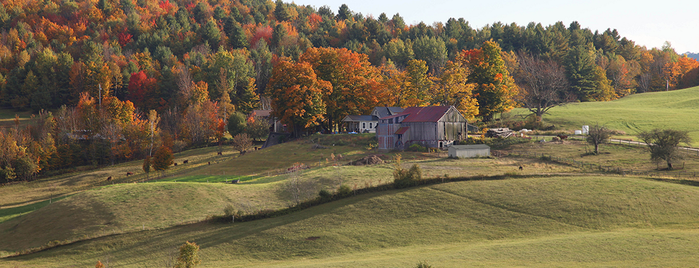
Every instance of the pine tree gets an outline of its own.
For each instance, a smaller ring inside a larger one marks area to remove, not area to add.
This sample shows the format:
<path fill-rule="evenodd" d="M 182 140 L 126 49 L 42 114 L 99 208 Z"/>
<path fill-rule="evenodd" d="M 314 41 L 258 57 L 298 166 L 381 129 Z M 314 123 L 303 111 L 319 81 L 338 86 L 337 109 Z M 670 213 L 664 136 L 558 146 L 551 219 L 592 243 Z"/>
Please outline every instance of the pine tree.
<path fill-rule="evenodd" d="M 593 97 L 599 94 L 596 81 L 595 83 L 596 67 L 591 51 L 583 46 L 577 46 L 569 51 L 565 64 L 567 74 L 570 85 L 571 92 L 577 95 L 579 100 L 584 101 L 591 101 L 596 99 Z"/>

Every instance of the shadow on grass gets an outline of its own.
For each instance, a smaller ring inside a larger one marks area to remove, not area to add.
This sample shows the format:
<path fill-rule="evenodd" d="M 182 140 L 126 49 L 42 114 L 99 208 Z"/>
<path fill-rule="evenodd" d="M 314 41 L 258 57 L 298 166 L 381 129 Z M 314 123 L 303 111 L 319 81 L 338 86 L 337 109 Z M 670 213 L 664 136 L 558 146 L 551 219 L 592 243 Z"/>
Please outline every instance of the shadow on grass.
<path fill-rule="evenodd" d="M 25 213 L 33 211 L 44 207 L 48 205 L 53 202 L 63 199 L 70 196 L 63 196 L 61 197 L 53 198 L 52 200 L 48 200 L 37 202 L 22 206 L 14 207 L 10 208 L 0 209 L 0 223 L 4 222 L 15 217 Z"/>

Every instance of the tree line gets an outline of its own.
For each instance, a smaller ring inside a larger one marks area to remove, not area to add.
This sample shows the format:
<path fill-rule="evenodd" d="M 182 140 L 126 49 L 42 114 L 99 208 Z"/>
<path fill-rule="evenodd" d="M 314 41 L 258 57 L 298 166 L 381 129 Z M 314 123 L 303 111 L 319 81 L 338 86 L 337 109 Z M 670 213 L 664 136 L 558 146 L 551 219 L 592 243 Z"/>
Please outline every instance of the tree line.
<path fill-rule="evenodd" d="M 318 8 L 290 3 L 253 0 L 171 1 L 113 0 L 29 0 L 0 2 L 0 107 L 39 112 L 36 124 L 3 130 L 3 137 L 17 146 L 0 168 L 22 166 L 18 159 L 37 165 L 26 174 L 84 164 L 105 164 L 152 155 L 153 146 L 185 147 L 220 140 L 230 118 L 236 113 L 248 114 L 256 108 L 273 108 L 275 115 L 297 133 L 311 129 L 335 130 L 345 114 L 367 114 L 373 106 L 395 106 L 454 105 L 468 118 L 485 121 L 516 106 L 525 106 L 540 118 L 552 106 L 571 101 L 606 101 L 635 93 L 681 88 L 699 84 L 699 62 L 677 54 L 669 43 L 659 49 L 641 47 L 612 29 L 595 33 L 573 21 L 568 27 L 561 23 L 545 26 L 535 23 L 525 25 L 495 23 L 476 30 L 465 20 L 451 18 L 444 23 L 407 25 L 398 13 L 390 17 L 383 13 L 376 18 L 351 11 L 345 4 L 336 12 L 324 6 Z"/>

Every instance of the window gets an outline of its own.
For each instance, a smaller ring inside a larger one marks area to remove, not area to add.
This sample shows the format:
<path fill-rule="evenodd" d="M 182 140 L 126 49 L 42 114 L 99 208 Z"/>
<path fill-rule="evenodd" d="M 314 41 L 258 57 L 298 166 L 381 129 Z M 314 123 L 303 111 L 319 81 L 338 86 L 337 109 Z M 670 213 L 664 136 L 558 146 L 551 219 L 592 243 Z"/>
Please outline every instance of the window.
<path fill-rule="evenodd" d="M 363 129 L 366 128 L 366 123 L 362 123 L 362 127 Z"/>
<path fill-rule="evenodd" d="M 369 128 L 372 128 L 372 123 L 369 123 Z"/>

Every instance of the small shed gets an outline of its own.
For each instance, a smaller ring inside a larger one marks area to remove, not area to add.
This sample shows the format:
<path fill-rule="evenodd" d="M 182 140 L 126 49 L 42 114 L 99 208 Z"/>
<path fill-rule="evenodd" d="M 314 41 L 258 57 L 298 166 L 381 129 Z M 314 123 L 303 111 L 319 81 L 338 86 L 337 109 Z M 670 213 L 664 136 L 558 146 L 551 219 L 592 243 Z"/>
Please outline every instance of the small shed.
<path fill-rule="evenodd" d="M 455 145 L 449 146 L 448 150 L 448 154 L 450 158 L 466 158 L 481 157 L 485 157 L 490 156 L 490 146 L 483 144 L 478 144 L 474 145 Z"/>

